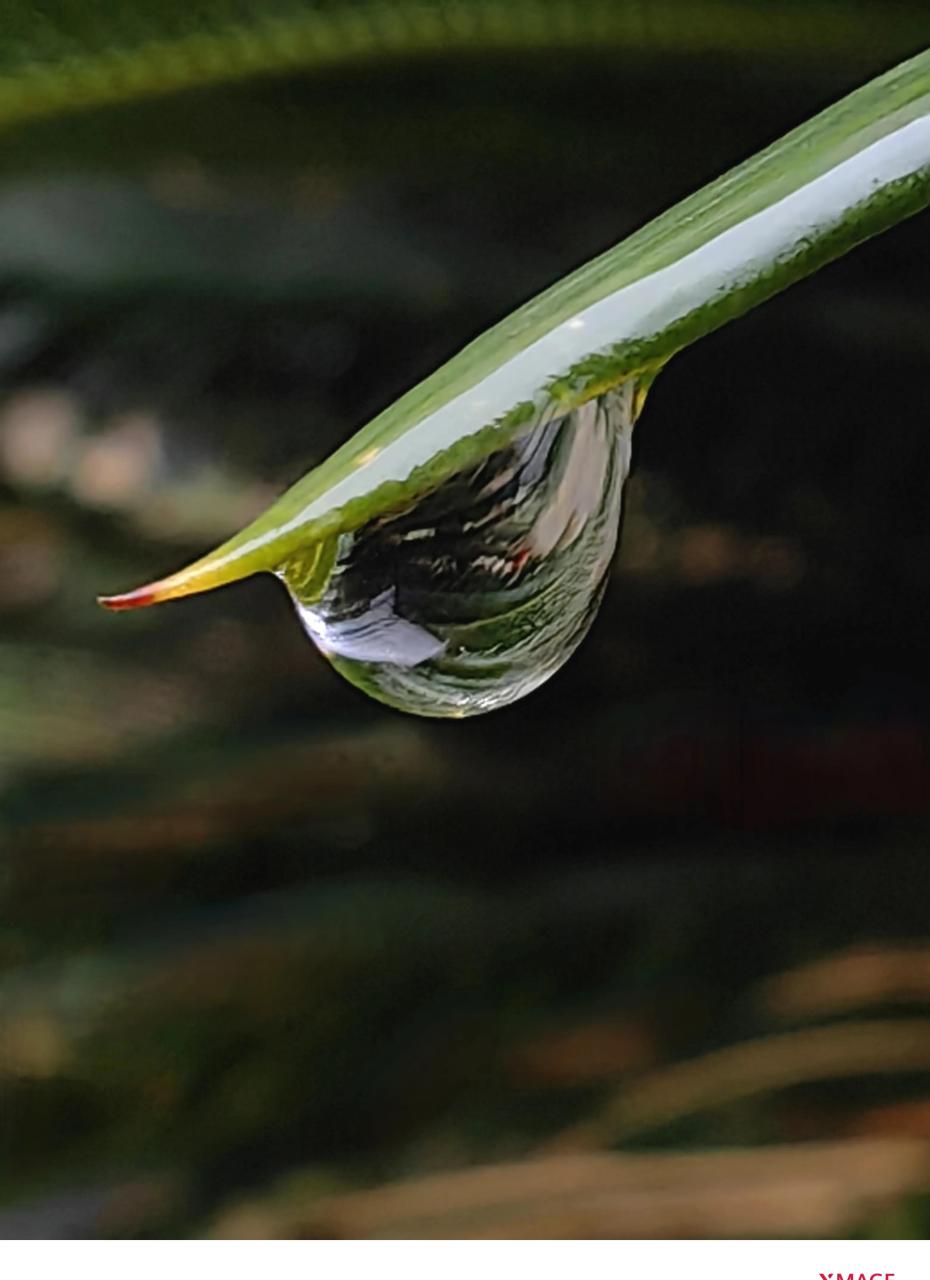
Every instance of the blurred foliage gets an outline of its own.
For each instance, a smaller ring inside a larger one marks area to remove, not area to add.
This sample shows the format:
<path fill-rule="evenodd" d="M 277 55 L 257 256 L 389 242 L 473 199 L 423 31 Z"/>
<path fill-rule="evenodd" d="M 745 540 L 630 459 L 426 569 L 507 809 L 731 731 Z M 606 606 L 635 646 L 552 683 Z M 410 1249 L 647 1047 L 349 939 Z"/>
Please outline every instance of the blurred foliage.
<path fill-rule="evenodd" d="M 623 545 L 601 619 L 575 662 L 526 703 L 481 722 L 418 724 L 367 703 L 330 672 L 302 639 L 276 584 L 263 580 L 139 617 L 106 618 L 93 594 L 156 575 L 221 537 L 405 387 L 524 297 L 925 39 L 923 5 L 836 4 L 842 18 L 814 31 L 815 6 L 688 5 L 705 38 L 673 47 L 678 17 L 652 45 L 546 37 L 546 49 L 458 48 L 229 84 L 38 123 L 7 134 L 0 224 L 0 1232 L 30 1235 L 730 1235 L 927 1234 L 930 1128 L 928 561 L 925 218 L 900 228 L 676 360 L 657 385 L 640 428 Z M 49 60 L 113 48 L 110 6 L 46 6 Z M 193 24 L 213 8 L 152 4 L 133 11 Z M 18 36 L 2 46 L 18 68 L 40 55 Z M 227 5 L 233 23 L 259 8 Z"/>
<path fill-rule="evenodd" d="M 452 51 L 598 49 L 609 43 L 631 50 L 823 53 L 828 50 L 859 59 L 864 45 L 873 54 L 904 36 L 923 37 L 918 8 L 909 0 L 887 0 L 880 12 L 867 0 L 838 5 L 835 0 L 725 0 L 711 5 L 695 5 L 679 0 L 450 0 L 194 0 L 123 0 L 119 7 L 106 0 L 50 0 L 7 0 L 0 58 L 0 122 L 17 121 L 94 105 L 300 67 L 320 69 L 367 61 L 442 55 Z"/>

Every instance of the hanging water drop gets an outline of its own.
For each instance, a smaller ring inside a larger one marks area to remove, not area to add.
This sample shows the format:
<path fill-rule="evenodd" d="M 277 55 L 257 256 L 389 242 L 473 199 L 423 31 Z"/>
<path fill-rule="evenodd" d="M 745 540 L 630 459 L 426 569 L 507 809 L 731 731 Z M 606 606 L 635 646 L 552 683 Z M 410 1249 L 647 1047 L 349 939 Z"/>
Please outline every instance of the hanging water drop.
<path fill-rule="evenodd" d="M 601 601 L 618 535 L 623 483 L 629 471 L 632 430 L 642 399 L 632 379 L 566 413 L 549 410 L 497 451 L 406 506 L 292 556 L 278 568 L 306 631 L 338 671 L 372 696 L 399 709 L 426 716 L 466 717 L 504 706 L 533 691 L 561 667 L 585 637 Z"/>

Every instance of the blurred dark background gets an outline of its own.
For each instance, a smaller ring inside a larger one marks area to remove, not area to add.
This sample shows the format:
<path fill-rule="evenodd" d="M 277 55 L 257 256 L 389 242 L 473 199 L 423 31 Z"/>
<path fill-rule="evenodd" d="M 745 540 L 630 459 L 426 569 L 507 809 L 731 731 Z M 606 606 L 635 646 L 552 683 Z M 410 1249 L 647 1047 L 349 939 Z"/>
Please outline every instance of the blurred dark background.
<path fill-rule="evenodd" d="M 671 7 L 636 45 L 592 39 L 565 49 L 456 50 L 256 79 L 23 126 L 6 137 L 0 170 L 0 1227 L 2 1235 L 922 1236 L 930 1226 L 930 392 L 930 259 L 926 215 L 898 228 L 675 359 L 656 384 L 639 427 L 623 539 L 605 604 L 589 640 L 558 677 L 517 707 L 466 723 L 417 722 L 365 700 L 317 657 L 272 578 L 129 617 L 103 615 L 93 597 L 156 577 L 218 542 L 404 389 L 525 298 L 873 74 L 921 48 L 930 29 L 922 3 L 837 3 L 824 7 L 700 3 L 702 38 L 677 38 Z"/>

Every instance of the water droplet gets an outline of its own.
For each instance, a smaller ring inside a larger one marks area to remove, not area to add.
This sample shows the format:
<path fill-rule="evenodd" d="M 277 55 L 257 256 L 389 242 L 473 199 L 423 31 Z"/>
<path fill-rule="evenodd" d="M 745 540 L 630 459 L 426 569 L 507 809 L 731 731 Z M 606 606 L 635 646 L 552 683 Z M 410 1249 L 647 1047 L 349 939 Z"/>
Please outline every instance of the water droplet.
<path fill-rule="evenodd" d="M 291 558 L 277 570 L 291 593 L 303 625 L 320 650 L 345 677 L 377 699 L 405 711 L 423 715 L 458 717 L 482 713 L 515 701 L 538 687 L 564 664 L 586 635 L 600 603 L 617 539 L 623 483 L 629 471 L 632 428 L 643 398 L 632 380 L 558 417 L 550 410 L 496 452 L 407 506 Z"/>

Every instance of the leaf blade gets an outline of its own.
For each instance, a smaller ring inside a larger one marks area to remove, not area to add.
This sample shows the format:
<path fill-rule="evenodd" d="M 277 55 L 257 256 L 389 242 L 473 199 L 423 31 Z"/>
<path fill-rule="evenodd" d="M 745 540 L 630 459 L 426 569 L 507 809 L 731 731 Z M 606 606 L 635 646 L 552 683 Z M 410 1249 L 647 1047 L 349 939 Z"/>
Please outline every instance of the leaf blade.
<path fill-rule="evenodd" d="M 279 565 L 300 546 L 342 533 L 403 504 L 499 447 L 533 416 L 565 410 L 634 375 L 648 383 L 673 354 L 930 202 L 930 50 L 874 80 L 692 196 L 520 308 L 391 405 L 236 536 L 188 568 L 143 591 L 104 600 L 111 609 L 151 603 L 208 589 Z"/>

